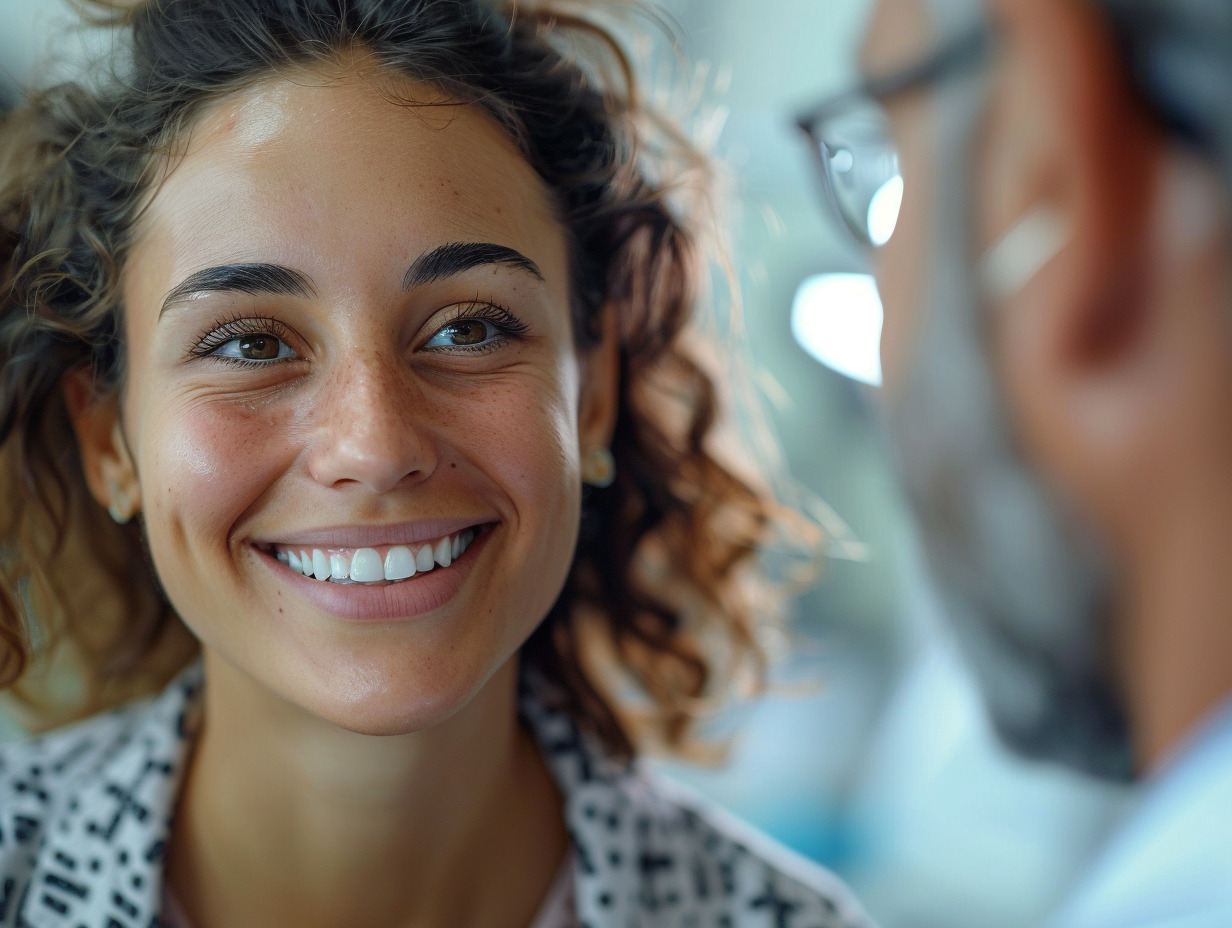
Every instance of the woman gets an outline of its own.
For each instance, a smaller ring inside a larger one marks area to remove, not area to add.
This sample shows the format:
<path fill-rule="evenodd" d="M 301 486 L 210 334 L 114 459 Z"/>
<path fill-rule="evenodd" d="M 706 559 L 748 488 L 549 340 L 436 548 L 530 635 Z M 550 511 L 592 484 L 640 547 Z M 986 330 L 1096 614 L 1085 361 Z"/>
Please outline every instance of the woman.
<path fill-rule="evenodd" d="M 670 144 L 651 136 L 619 49 L 602 28 L 562 14 L 470 0 L 159 0 L 121 14 L 130 52 L 103 89 L 66 86 L 39 95 L 4 127 L 0 425 L 7 479 L 2 623 L 6 677 L 32 703 L 40 667 L 58 666 L 83 683 L 79 713 L 163 689 L 161 694 L 0 753 L 0 917 L 34 925 L 564 925 L 849 925 L 862 917 L 831 879 L 761 851 L 646 779 L 630 761 L 649 742 L 682 748 L 696 704 L 722 686 L 724 667 L 757 666 L 752 607 L 742 593 L 751 557 L 771 526 L 771 502 L 739 479 L 712 451 L 716 393 L 689 325 L 701 263 L 694 230 L 668 206 Z"/>

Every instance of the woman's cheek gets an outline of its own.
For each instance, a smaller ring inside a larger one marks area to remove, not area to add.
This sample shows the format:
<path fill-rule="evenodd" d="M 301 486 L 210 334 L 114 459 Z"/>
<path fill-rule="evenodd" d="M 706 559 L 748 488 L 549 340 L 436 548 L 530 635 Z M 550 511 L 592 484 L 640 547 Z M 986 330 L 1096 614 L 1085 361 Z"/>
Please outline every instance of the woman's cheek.
<path fill-rule="evenodd" d="M 482 417 L 472 420 L 475 424 L 470 437 L 475 458 L 487 461 L 525 519 L 569 512 L 569 503 L 578 497 L 577 424 L 576 403 L 565 393 L 559 380 L 554 378 L 534 378 L 524 389 L 495 392 L 485 401 Z"/>
<path fill-rule="evenodd" d="M 171 544 L 171 551 L 202 557 L 200 546 L 226 541 L 235 522 L 283 472 L 294 455 L 287 433 L 288 414 L 266 407 L 255 408 L 219 402 L 201 402 L 186 408 L 173 409 L 153 420 L 142 447 L 149 466 L 142 475 L 147 530 L 152 540 Z"/>

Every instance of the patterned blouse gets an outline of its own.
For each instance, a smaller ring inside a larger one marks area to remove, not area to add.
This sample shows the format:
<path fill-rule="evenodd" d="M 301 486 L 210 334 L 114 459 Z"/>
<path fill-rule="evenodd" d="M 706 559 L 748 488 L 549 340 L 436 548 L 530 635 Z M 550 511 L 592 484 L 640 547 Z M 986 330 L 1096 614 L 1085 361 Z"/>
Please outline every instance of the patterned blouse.
<path fill-rule="evenodd" d="M 203 679 L 199 662 L 176 678 L 163 693 L 34 739 L 0 745 L 0 925 L 21 928 L 164 928 L 162 870 L 179 783 L 189 752 Z M 873 928 L 866 915 L 836 877 L 794 855 L 726 815 L 682 794 L 635 765 L 617 765 L 584 736 L 566 713 L 546 706 L 546 684 L 524 683 L 519 707 L 565 798 L 565 819 L 572 840 L 569 911 L 581 928 Z"/>

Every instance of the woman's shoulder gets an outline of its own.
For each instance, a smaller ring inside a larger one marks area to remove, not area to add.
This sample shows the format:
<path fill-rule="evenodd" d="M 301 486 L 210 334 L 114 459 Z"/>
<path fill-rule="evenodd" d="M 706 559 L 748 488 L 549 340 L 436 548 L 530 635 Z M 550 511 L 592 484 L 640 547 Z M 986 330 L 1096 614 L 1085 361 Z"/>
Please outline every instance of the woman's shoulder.
<path fill-rule="evenodd" d="M 574 849 L 575 904 L 578 924 L 597 926 L 636 924 L 645 928 L 685 928 L 690 925 L 736 928 L 872 928 L 872 923 L 848 889 L 832 873 L 790 851 L 729 814 L 657 775 L 643 763 L 621 764 L 606 755 L 598 743 L 581 732 L 569 713 L 553 704 L 548 683 L 530 673 L 524 679 L 522 712 L 565 799 L 565 818 Z"/>
<path fill-rule="evenodd" d="M 609 781 L 607 789 L 583 790 L 570 798 L 573 840 L 579 859 L 579 915 L 591 914 L 590 924 L 624 924 L 627 919 L 611 916 L 636 913 L 637 924 L 711 924 L 730 925 L 736 928 L 871 928 L 872 922 L 843 883 L 829 871 L 791 851 L 744 822 L 684 789 L 637 765 L 625 775 Z M 616 913 L 620 894 L 629 911 Z M 585 898 L 587 882 L 593 886 L 594 899 Z"/>
<path fill-rule="evenodd" d="M 102 766 L 131 740 L 133 729 L 140 720 L 140 707 L 134 705 L 97 715 L 38 736 L 26 737 L 0 744 L 0 854 L 16 843 L 25 843 L 23 837 L 36 827 L 36 823 L 58 809 L 61 796 L 96 775 Z"/>
<path fill-rule="evenodd" d="M 0 815 L 12 814 L 15 808 L 54 808 L 57 796 L 96 781 L 101 774 L 140 768 L 159 755 L 166 763 L 177 752 L 187 733 L 194 695 L 199 685 L 192 667 L 154 697 L 139 700 L 42 734 L 0 743 Z M 4 836 L 0 833 L 0 847 L 4 847 Z"/>
<path fill-rule="evenodd" d="M 36 909 L 50 918 L 78 917 L 77 923 L 124 912 L 135 903 L 117 891 L 104 901 L 92 889 L 109 884 L 120 874 L 137 888 L 146 881 L 144 871 L 159 859 L 183 754 L 185 720 L 194 686 L 186 674 L 156 698 L 136 702 L 42 735 L 0 744 L 0 925 Z"/>

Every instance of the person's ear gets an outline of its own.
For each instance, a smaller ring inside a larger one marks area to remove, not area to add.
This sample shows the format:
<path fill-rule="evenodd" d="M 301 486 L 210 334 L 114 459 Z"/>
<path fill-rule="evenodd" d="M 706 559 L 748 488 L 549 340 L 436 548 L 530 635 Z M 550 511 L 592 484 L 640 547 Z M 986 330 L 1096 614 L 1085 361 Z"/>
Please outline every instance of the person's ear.
<path fill-rule="evenodd" d="M 1019 434 L 1031 452 L 1054 463 L 1080 458 L 1075 445 L 1087 440 L 1075 410 L 1084 401 L 1079 392 L 1106 389 L 1109 372 L 1134 356 L 1148 336 L 1150 305 L 1145 298 L 1153 205 L 1165 145 L 1163 136 L 1131 88 L 1111 25 L 1093 5 L 1067 0 L 993 0 L 1001 49 L 982 138 L 976 227 L 981 237 L 981 274 L 992 350 Z"/>
<path fill-rule="evenodd" d="M 608 303 L 600 311 L 599 342 L 582 356 L 580 368 L 581 376 L 578 429 L 580 449 L 584 457 L 595 448 L 607 449 L 612 442 L 620 404 L 620 335 L 616 308 Z"/>
<path fill-rule="evenodd" d="M 993 5 L 1000 39 L 999 67 L 984 128 L 979 227 L 983 245 L 982 280 L 1005 346 L 1030 346 L 1056 364 L 1100 363 L 1132 337 L 1141 320 L 1140 287 L 1147 222 L 1163 139 L 1133 91 L 1110 23 L 1093 5 L 1072 0 L 996 0 Z"/>
<path fill-rule="evenodd" d="M 126 522 L 138 512 L 141 506 L 140 489 L 136 471 L 122 428 L 118 399 L 114 393 L 104 396 L 98 394 L 89 372 L 79 368 L 68 373 L 62 383 L 62 393 L 77 440 L 87 486 L 96 500 L 107 509 L 117 522 Z"/>

